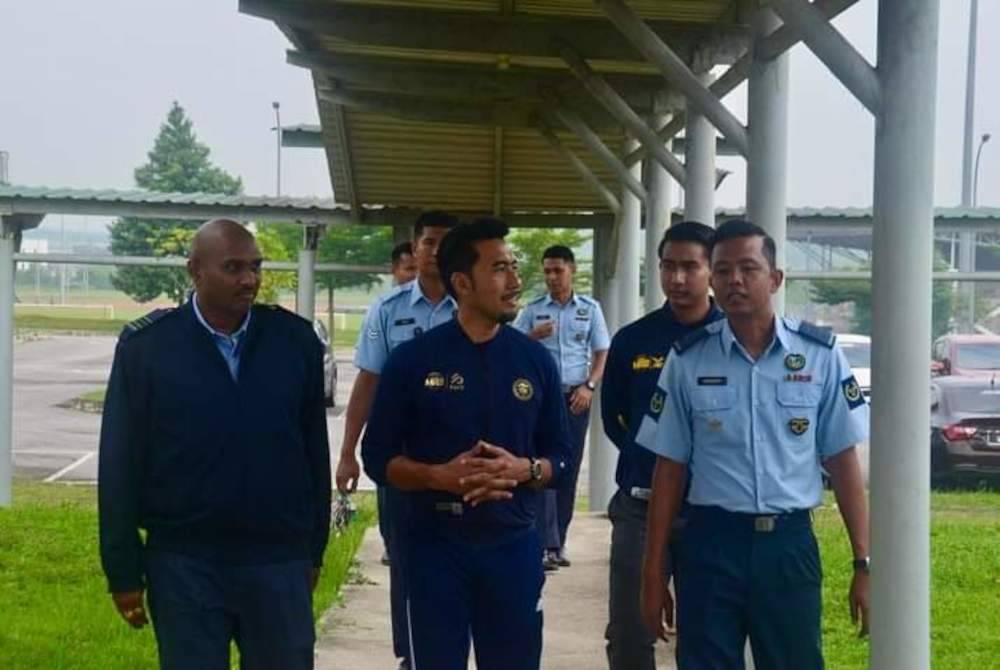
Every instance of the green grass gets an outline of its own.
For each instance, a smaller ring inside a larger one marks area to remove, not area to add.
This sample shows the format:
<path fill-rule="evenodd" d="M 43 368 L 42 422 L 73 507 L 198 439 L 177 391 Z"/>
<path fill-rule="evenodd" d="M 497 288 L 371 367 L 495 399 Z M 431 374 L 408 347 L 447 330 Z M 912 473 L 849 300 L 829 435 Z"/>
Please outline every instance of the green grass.
<path fill-rule="evenodd" d="M 88 402 L 99 404 L 103 404 L 106 393 L 106 386 L 83 394 L 78 399 Z"/>
<path fill-rule="evenodd" d="M 101 317 L 36 314 L 16 314 L 15 319 L 15 328 L 19 330 L 88 332 L 111 333 L 119 333 L 128 321 L 121 319 L 110 319 Z"/>
<path fill-rule="evenodd" d="M 13 508 L 0 510 L 0 652 L 0 666 L 6 670 L 43 668 L 50 669 L 99 670 L 156 668 L 155 643 L 150 628 L 135 632 L 122 622 L 112 606 L 100 568 L 97 547 L 96 498 L 94 488 L 28 483 L 15 483 Z M 374 522 L 374 501 L 369 497 L 359 497 L 359 515 L 344 534 L 332 537 L 325 556 L 325 566 L 314 597 L 314 610 L 317 615 L 333 603 L 349 573 L 351 562 L 366 528 Z"/>
<path fill-rule="evenodd" d="M 997 667 L 997 655 L 1000 648 L 1000 494 L 994 492 L 932 493 L 932 664 L 935 670 L 960 670 Z M 850 567 L 851 555 L 846 533 L 836 510 L 829 506 L 817 512 L 816 525 L 824 566 L 824 603 L 823 636 L 828 667 L 832 670 L 851 670 L 867 668 L 868 642 L 858 639 L 849 617 L 846 598 L 852 571 Z"/>

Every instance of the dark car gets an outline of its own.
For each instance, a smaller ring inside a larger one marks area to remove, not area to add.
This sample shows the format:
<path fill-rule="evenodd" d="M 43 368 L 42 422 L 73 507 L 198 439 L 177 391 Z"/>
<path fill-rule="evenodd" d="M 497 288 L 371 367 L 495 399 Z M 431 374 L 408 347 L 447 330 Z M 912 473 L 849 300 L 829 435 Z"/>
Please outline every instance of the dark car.
<path fill-rule="evenodd" d="M 337 368 L 334 356 L 332 341 L 326 327 L 319 319 L 313 321 L 314 331 L 321 342 L 324 350 L 324 388 L 325 402 L 327 407 L 335 407 L 337 379 Z"/>
<path fill-rule="evenodd" d="M 931 461 L 932 477 L 941 480 L 963 474 L 984 475 L 1000 474 L 1000 373 L 988 379 L 953 376 L 935 378 L 931 386 Z"/>
<path fill-rule="evenodd" d="M 933 348 L 932 374 L 977 377 L 988 379 L 1000 373 L 1000 336 L 980 334 L 949 334 L 936 339 Z"/>

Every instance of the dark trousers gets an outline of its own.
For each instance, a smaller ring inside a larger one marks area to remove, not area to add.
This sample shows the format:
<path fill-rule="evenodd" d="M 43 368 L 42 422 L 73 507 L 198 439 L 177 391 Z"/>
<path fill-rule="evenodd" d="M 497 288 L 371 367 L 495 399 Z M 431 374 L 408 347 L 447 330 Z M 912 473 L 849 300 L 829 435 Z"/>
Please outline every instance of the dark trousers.
<path fill-rule="evenodd" d="M 230 670 L 230 644 L 234 640 L 240 652 L 242 670 L 300 670 L 313 668 L 314 630 L 310 581 L 312 563 L 301 561 L 269 565 L 234 566 L 168 552 L 148 551 L 145 556 L 149 606 L 157 642 L 160 666 L 164 670 Z"/>
<path fill-rule="evenodd" d="M 568 423 L 573 450 L 569 467 L 554 489 L 546 489 L 539 498 L 539 508 L 537 518 L 542 539 L 543 548 L 557 550 L 565 546 L 569 528 L 574 512 L 577 484 L 589 421 L 589 409 L 578 415 L 571 413 L 568 409 L 570 394 L 566 394 Z"/>
<path fill-rule="evenodd" d="M 386 499 L 386 487 L 382 486 L 376 486 L 376 499 L 379 531 L 383 541 L 383 546 L 387 552 L 389 548 L 391 530 Z"/>
<path fill-rule="evenodd" d="M 718 508 L 692 506 L 688 514 L 688 522 L 678 556 L 680 575 L 678 601 L 678 670 L 742 670 L 744 666 L 744 648 L 748 635 L 757 670 L 819 670 L 823 668 L 821 641 L 821 568 L 819 554 L 808 511 L 778 517 L 772 532 L 757 531 L 752 516 L 726 512 Z"/>
<path fill-rule="evenodd" d="M 647 630 L 642 620 L 640 598 L 643 556 L 646 536 L 647 502 L 633 498 L 628 493 L 618 490 L 609 502 L 608 513 L 612 528 L 609 581 L 609 621 L 605 635 L 607 642 L 606 650 L 610 670 L 656 670 L 654 646 L 657 638 Z M 665 581 L 670 578 L 672 571 L 672 554 L 679 530 L 675 529 L 670 551 L 667 555 L 664 567 Z"/>
<path fill-rule="evenodd" d="M 384 486 L 377 489 L 381 492 L 382 502 L 380 510 L 380 527 L 390 555 L 390 606 L 392 641 L 394 653 L 397 658 L 409 658 L 409 648 L 406 597 L 407 582 L 403 525 L 406 517 L 406 501 L 403 493 L 391 486 Z"/>
<path fill-rule="evenodd" d="M 541 550 L 537 533 L 529 530 L 507 541 L 485 546 L 439 535 L 416 535 L 407 542 L 409 578 L 409 604 L 411 632 L 411 665 L 418 670 L 467 670 L 471 634 L 478 670 L 538 670 L 540 666 L 543 617 L 541 595 L 544 578 L 539 557 Z"/>

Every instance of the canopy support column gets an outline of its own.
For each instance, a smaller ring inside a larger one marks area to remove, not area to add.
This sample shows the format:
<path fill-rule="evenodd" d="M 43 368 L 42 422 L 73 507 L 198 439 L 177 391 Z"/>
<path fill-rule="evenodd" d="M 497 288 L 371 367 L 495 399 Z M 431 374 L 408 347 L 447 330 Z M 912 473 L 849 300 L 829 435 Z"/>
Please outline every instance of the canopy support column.
<path fill-rule="evenodd" d="M 716 151 L 715 129 L 707 118 L 689 105 L 687 119 L 685 158 L 688 179 L 685 189 L 685 220 L 695 221 L 714 227 L 715 223 L 715 197 L 716 175 L 715 167 Z M 708 72 L 699 76 L 699 81 L 703 86 L 711 82 L 711 76 Z"/>
<path fill-rule="evenodd" d="M 311 322 L 315 317 L 315 281 L 316 251 L 322 230 L 320 226 L 311 225 L 304 229 L 303 248 L 299 250 L 298 258 L 297 283 L 297 313 Z"/>
<path fill-rule="evenodd" d="M 671 225 L 672 191 L 672 183 L 671 176 L 657 160 L 647 159 L 645 169 L 649 170 L 648 186 L 649 202 L 646 209 L 645 224 L 645 284 L 644 307 L 646 313 L 652 312 L 663 304 L 664 298 L 660 287 L 658 246 L 667 228 Z M 657 128 L 667 122 L 667 115 L 655 116 L 650 124 Z M 668 152 L 672 150 L 670 139 L 663 143 Z"/>
<path fill-rule="evenodd" d="M 0 216 L 0 507 L 10 507 L 12 500 L 13 406 L 13 362 L 14 322 L 14 287 L 15 265 L 14 257 L 16 241 L 19 229 L 10 218 Z"/>
<path fill-rule="evenodd" d="M 599 384 L 592 400 L 588 437 L 588 502 L 589 510 L 593 512 L 604 512 L 614 490 L 615 449 L 608 439 L 604 432 L 600 409 L 600 398 L 603 391 L 603 386 Z M 614 233 L 610 225 L 594 227 L 593 262 L 593 296 L 601 303 L 610 331 L 615 332 L 617 321 L 615 299 L 612 288 L 613 283 L 610 279 L 611 257 Z"/>

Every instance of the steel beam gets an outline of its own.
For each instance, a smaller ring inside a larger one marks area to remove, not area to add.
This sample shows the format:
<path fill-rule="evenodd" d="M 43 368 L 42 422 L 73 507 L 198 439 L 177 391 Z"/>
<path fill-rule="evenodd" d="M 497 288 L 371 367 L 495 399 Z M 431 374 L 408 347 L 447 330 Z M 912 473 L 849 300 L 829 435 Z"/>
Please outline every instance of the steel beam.
<path fill-rule="evenodd" d="M 876 120 L 874 186 L 872 345 L 873 382 L 879 390 L 871 418 L 872 606 L 870 663 L 873 670 L 928 670 L 930 666 L 930 452 L 925 447 L 914 451 L 914 445 L 927 445 L 930 408 L 927 362 L 931 356 L 931 322 L 935 113 L 939 0 L 879 0 L 877 63 L 882 86 L 882 101 Z M 905 329 L 901 334 L 899 308 L 905 308 Z"/>
<path fill-rule="evenodd" d="M 716 176 L 715 159 L 716 140 L 715 131 L 709 120 L 697 111 L 688 111 L 687 118 L 686 145 L 685 163 L 689 178 L 685 188 L 685 208 L 684 219 L 691 221 L 696 221 L 710 226 L 714 226 Z M 707 72 L 699 77 L 702 84 L 707 84 L 711 76 Z"/>
<path fill-rule="evenodd" d="M 747 178 L 747 217 L 768 232 L 777 246 L 777 266 L 784 269 L 787 231 L 787 168 L 789 61 L 788 53 L 764 61 L 752 44 L 754 54 L 750 71 L 748 97 L 748 118 L 750 130 L 750 155 Z M 771 9 L 761 8 L 755 14 L 753 20 L 753 40 L 763 40 L 781 24 Z M 778 314 L 784 313 L 784 286 L 773 298 L 775 309 Z"/>
<path fill-rule="evenodd" d="M 583 120 L 573 112 L 564 108 L 554 107 L 550 113 L 561 123 L 572 132 L 603 162 L 607 165 L 626 188 L 644 203 L 647 199 L 647 193 L 640 180 L 636 179 L 630 169 L 625 167 L 619 158 Z"/>
<path fill-rule="evenodd" d="M 765 61 L 776 58 L 797 44 L 800 40 L 799 33 L 787 26 L 781 26 L 765 39 L 758 42 L 754 47 L 758 59 Z M 708 88 L 717 98 L 722 99 L 746 80 L 750 73 L 751 57 L 749 52 L 736 62 Z M 833 19 L 855 4 L 859 0 L 815 0 L 814 5 L 827 19 Z M 671 138 L 685 128 L 685 114 L 678 112 L 668 124 L 658 130 L 658 135 L 663 139 Z M 624 158 L 624 162 L 629 166 L 645 157 L 645 149 L 641 147 Z"/>
<path fill-rule="evenodd" d="M 0 216 L 0 507 L 9 507 L 12 501 L 13 451 L 13 361 L 14 313 L 15 239 L 19 231 L 17 227 L 7 221 L 5 217 Z"/>
<path fill-rule="evenodd" d="M 818 8 L 807 0 L 771 0 L 771 6 L 785 24 L 798 32 L 807 46 L 870 112 L 877 114 L 881 92 L 879 80 L 874 68 L 829 21 Z"/>
<path fill-rule="evenodd" d="M 611 212 L 617 214 L 621 209 L 620 201 L 611 190 L 606 187 L 603 183 L 580 158 L 559 139 L 555 132 L 548 124 L 541 122 L 539 126 L 539 132 L 558 153 L 562 155 L 587 184 L 599 195 L 606 204 Z"/>
<path fill-rule="evenodd" d="M 186 267 L 187 259 L 183 257 L 155 257 L 44 253 L 15 253 L 14 261 L 24 263 L 69 264 L 74 265 L 117 266 L 171 267 L 181 268 Z M 390 271 L 390 265 L 356 265 L 341 263 L 317 263 L 315 267 L 317 272 L 352 272 L 385 274 Z M 298 271 L 299 265 L 297 261 L 272 261 L 264 260 L 263 265 L 264 271 Z M 405 234 L 401 241 L 409 241 L 409 228 L 403 227 Z"/>
<path fill-rule="evenodd" d="M 561 52 L 563 60 L 588 92 L 615 118 L 646 147 L 647 151 L 680 183 L 684 184 L 686 180 L 685 166 L 665 146 L 663 142 L 656 134 L 630 106 L 622 96 L 588 65 L 586 61 L 572 48 L 567 45 L 562 48 Z"/>
<path fill-rule="evenodd" d="M 718 97 L 703 85 L 682 59 L 661 40 L 623 0 L 595 0 L 608 17 L 627 38 L 687 99 L 697 109 L 703 113 L 745 157 L 750 153 L 746 129 L 734 115 L 723 105 Z"/>
<path fill-rule="evenodd" d="M 656 161 L 648 159 L 644 167 L 649 172 L 647 181 L 649 198 L 645 212 L 645 245 L 644 266 L 645 284 L 644 307 L 646 313 L 652 312 L 663 304 L 664 298 L 659 281 L 660 277 L 658 247 L 664 233 L 671 223 L 672 182 L 669 173 Z M 664 115 L 651 118 L 651 126 L 662 125 L 666 120 Z M 671 151 L 671 140 L 667 140 L 665 146 L 667 150 Z"/>

